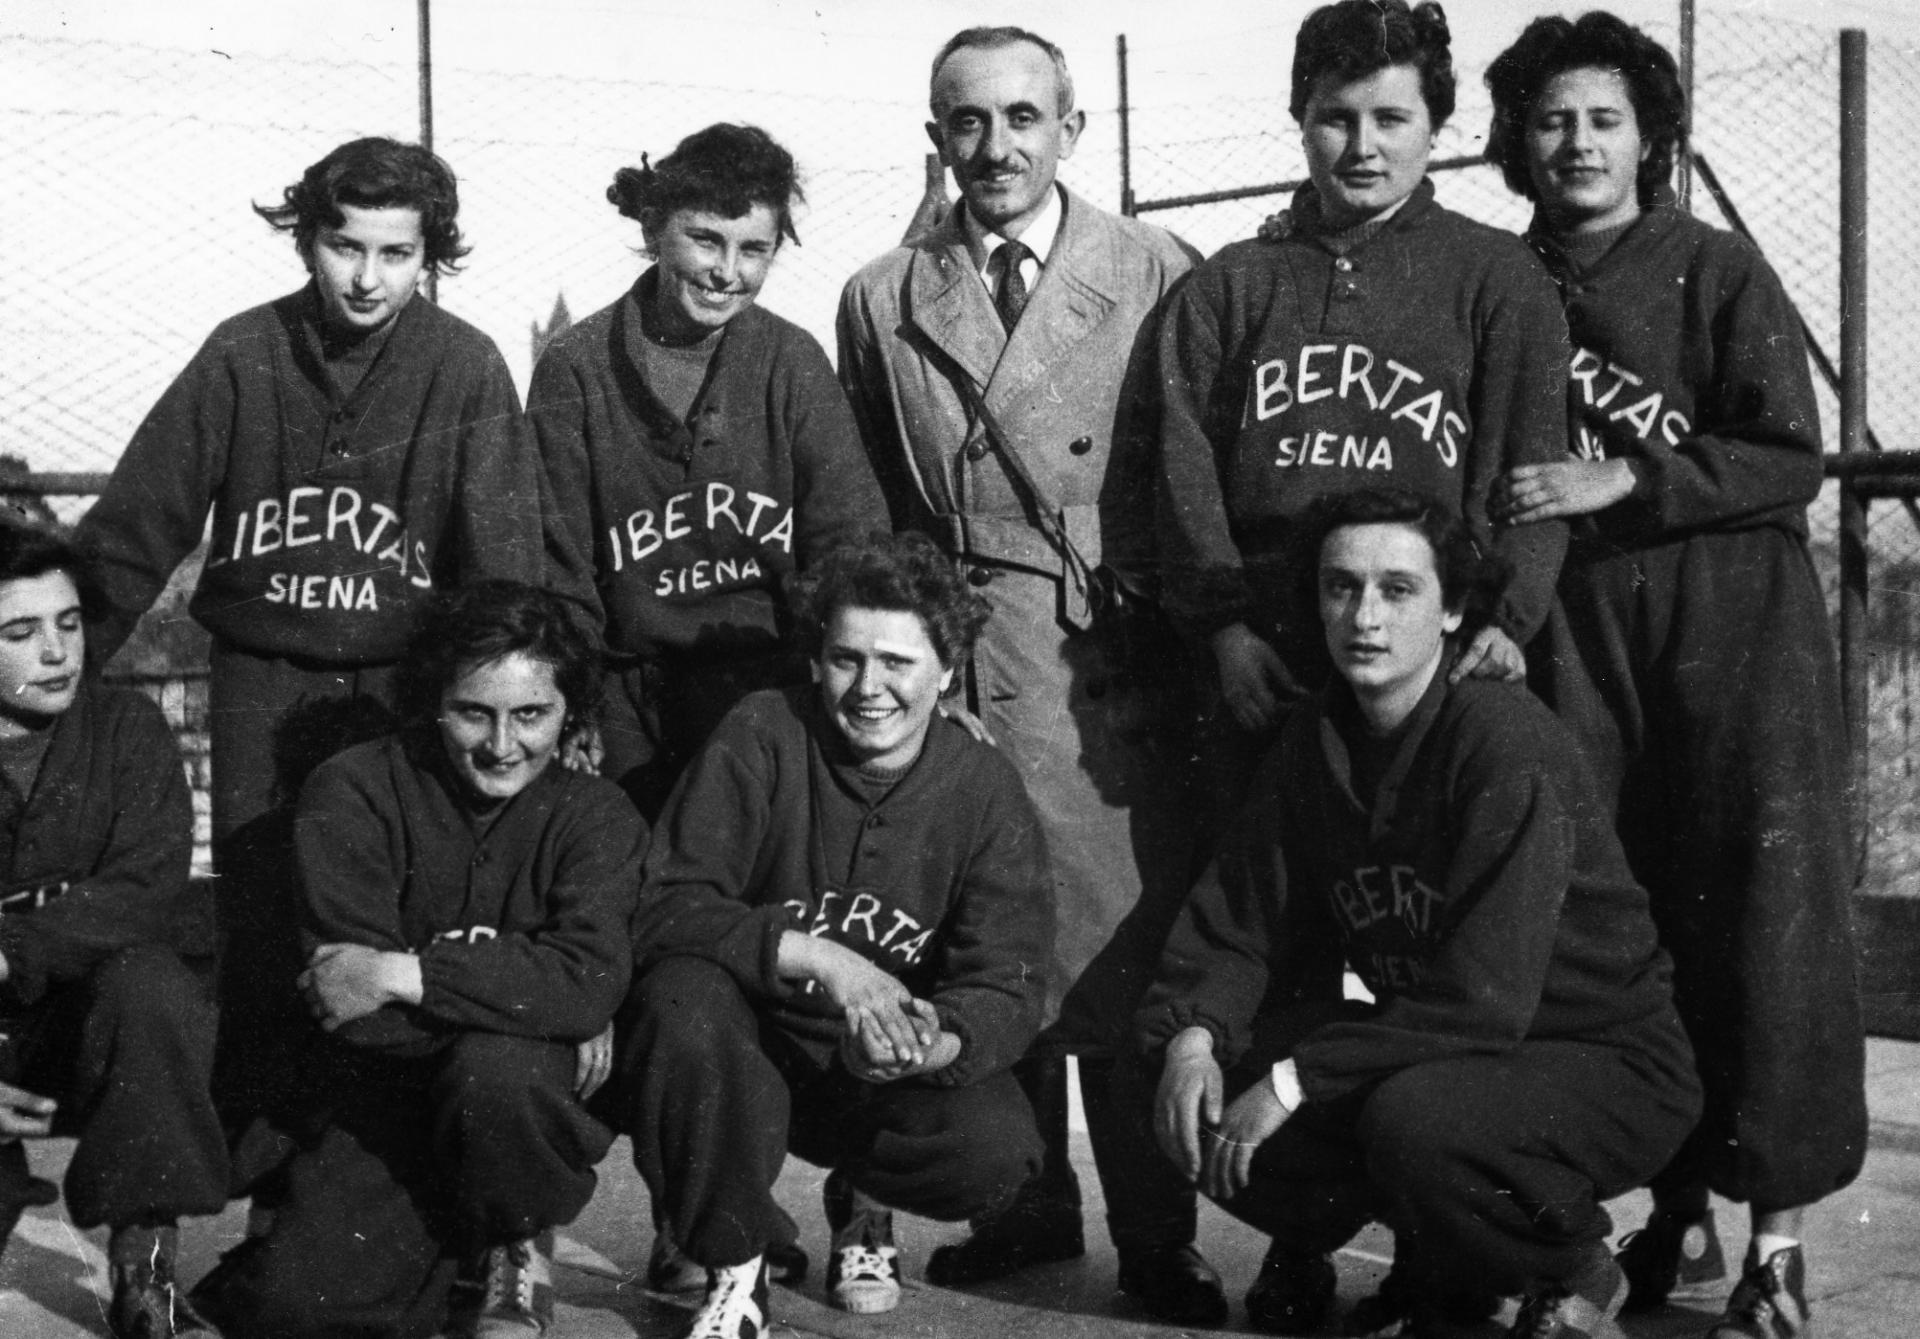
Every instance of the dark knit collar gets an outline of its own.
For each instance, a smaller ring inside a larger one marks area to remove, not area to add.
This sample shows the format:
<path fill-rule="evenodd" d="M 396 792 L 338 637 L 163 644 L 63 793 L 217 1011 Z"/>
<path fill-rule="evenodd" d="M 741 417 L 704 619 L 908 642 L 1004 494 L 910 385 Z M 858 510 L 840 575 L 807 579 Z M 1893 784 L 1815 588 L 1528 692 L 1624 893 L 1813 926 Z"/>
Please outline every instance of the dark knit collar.
<path fill-rule="evenodd" d="M 1542 240 L 1565 258 L 1572 272 L 1584 274 L 1596 268 L 1642 220 L 1644 212 L 1608 229 L 1571 234 L 1545 227 L 1541 231 Z"/>
<path fill-rule="evenodd" d="M 1424 179 L 1395 210 L 1338 227 L 1325 216 L 1318 191 L 1309 181 L 1296 188 L 1288 209 L 1265 219 L 1257 235 L 1262 241 L 1281 241 L 1296 237 L 1308 240 L 1337 256 L 1344 255 L 1364 247 L 1383 233 L 1416 224 L 1434 204 L 1434 187 L 1431 179 Z"/>
<path fill-rule="evenodd" d="M 1523 238 L 1546 265 L 1550 273 L 1563 284 L 1570 279 L 1586 280 L 1614 268 L 1638 264 L 1650 248 L 1657 247 L 1675 230 L 1695 223 L 1692 216 L 1674 206 L 1656 204 L 1646 208 L 1629 224 L 1617 231 L 1595 235 L 1607 240 L 1597 256 L 1585 261 L 1567 249 L 1567 242 L 1549 229 L 1543 216 L 1536 212 Z"/>

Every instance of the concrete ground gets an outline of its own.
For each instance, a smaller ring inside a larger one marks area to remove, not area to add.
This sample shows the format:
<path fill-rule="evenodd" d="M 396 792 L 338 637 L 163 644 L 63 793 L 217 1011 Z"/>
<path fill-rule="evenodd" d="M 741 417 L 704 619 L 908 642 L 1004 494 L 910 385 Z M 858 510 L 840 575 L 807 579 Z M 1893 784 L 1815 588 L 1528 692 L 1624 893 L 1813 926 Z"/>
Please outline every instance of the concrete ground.
<path fill-rule="evenodd" d="M 820 1172 L 791 1162 L 779 1188 L 782 1200 L 800 1223 L 814 1266 L 803 1289 L 776 1288 L 773 1307 L 784 1335 L 956 1339 L 1175 1335 L 1182 1331 L 1145 1322 L 1113 1288 L 1115 1261 L 1101 1230 L 1099 1192 L 1082 1133 L 1076 1133 L 1075 1155 L 1087 1196 L 1088 1256 L 966 1293 L 926 1286 L 917 1277 L 931 1247 L 964 1235 L 964 1228 L 902 1217 L 897 1232 L 910 1279 L 900 1309 L 883 1317 L 852 1317 L 826 1308 L 819 1287 L 827 1241 L 820 1209 Z M 1873 1120 L 1869 1158 L 1860 1181 L 1814 1210 L 1809 1230 L 1811 1283 L 1821 1339 L 1907 1339 L 1920 1329 L 1920 1044 L 1876 1040 L 1869 1043 L 1869 1102 Z M 645 1293 L 636 1282 L 649 1242 L 646 1195 L 621 1145 L 602 1167 L 602 1189 L 585 1215 L 562 1235 L 558 1257 L 559 1318 L 555 1339 L 669 1339 L 686 1324 L 687 1310 Z M 104 1232 L 78 1233 L 57 1205 L 24 1217 L 0 1260 L 0 1335 L 12 1339 L 78 1339 L 105 1334 Z M 1257 1234 L 1202 1204 L 1201 1247 L 1225 1276 L 1235 1308 L 1227 1329 L 1247 1329 L 1238 1301 L 1256 1272 L 1265 1244 Z M 218 1218 L 192 1221 L 183 1228 L 182 1277 L 196 1278 L 243 1230 L 243 1213 L 232 1207 Z M 1349 1301 L 1370 1291 L 1386 1268 L 1387 1237 L 1374 1228 L 1341 1253 L 1341 1297 Z M 1700 1335 L 1718 1300 L 1627 1321 L 1634 1339 L 1665 1339 Z M 1726 1253 L 1736 1264 L 1745 1247 L 1745 1212 L 1723 1203 L 1717 1213 Z M 1647 1199 L 1639 1193 L 1612 1206 L 1620 1232 L 1640 1225 Z M 36 1170 L 51 1176 L 63 1165 L 70 1146 L 56 1141 L 35 1150 Z"/>

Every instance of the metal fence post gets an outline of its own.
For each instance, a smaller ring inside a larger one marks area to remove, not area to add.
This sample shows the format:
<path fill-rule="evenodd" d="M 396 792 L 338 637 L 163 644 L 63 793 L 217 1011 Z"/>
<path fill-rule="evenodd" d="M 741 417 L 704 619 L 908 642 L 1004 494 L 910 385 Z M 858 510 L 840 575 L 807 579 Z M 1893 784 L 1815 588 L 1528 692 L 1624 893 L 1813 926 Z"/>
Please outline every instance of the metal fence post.
<path fill-rule="evenodd" d="M 434 150 L 434 138 L 432 85 L 431 0 L 417 0 L 418 91 L 420 144 L 430 152 Z M 437 301 L 437 269 L 429 267 L 424 277 L 425 292 L 430 301 Z"/>
<path fill-rule="evenodd" d="M 1131 176 L 1130 103 L 1128 77 L 1128 51 L 1126 34 L 1116 36 L 1116 50 L 1118 81 L 1119 170 L 1120 176 L 1120 212 L 1127 217 L 1135 215 Z"/>
<path fill-rule="evenodd" d="M 1679 13 L 1679 72 L 1690 120 L 1695 103 L 1695 46 L 1697 26 L 1695 0 L 1680 0 Z M 1693 172 L 1690 154 L 1681 154 L 1678 161 L 1675 187 L 1678 205 L 1681 210 L 1690 211 Z"/>
<path fill-rule="evenodd" d="M 1840 33 L 1840 318 L 1841 322 L 1840 449 L 1843 454 L 1863 452 L 1867 446 L 1867 235 L 1868 213 L 1867 142 L 1867 40 L 1864 30 L 1846 29 Z M 1839 489 L 1840 624 L 1844 706 L 1850 742 L 1859 827 L 1859 849 L 1863 866 L 1868 828 L 1868 733 L 1867 513 L 1864 499 L 1849 481 L 1843 480 Z"/>

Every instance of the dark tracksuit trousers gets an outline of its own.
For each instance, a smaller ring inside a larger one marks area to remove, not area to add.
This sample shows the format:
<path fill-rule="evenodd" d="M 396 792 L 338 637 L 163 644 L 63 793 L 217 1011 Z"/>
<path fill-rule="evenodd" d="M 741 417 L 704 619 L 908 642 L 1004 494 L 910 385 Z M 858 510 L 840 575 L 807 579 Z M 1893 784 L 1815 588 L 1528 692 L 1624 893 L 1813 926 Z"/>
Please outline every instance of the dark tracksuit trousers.
<path fill-rule="evenodd" d="M 1012 1076 L 1004 1072 L 965 1087 L 942 1087 L 911 1081 L 882 1085 L 862 1083 L 835 1066 L 823 1068 L 796 1041 L 764 1023 L 729 972 L 700 958 L 670 956 L 639 977 L 622 1012 L 616 1079 L 607 1095 L 669 1234 L 693 1260 L 714 1269 L 739 1264 L 797 1236 L 795 1224 L 773 1199 L 772 1190 L 789 1150 L 809 1162 L 841 1171 L 855 1188 L 883 1204 L 944 1222 L 985 1214 L 1003 1206 L 1038 1167 L 1040 1150 L 1027 1104 Z"/>
<path fill-rule="evenodd" d="M 614 1136 L 574 1098 L 575 1045 L 466 1031 L 422 1059 L 334 1051 L 324 1064 L 334 1102 L 300 1134 L 268 1234 L 243 1241 L 194 1292 L 195 1300 L 226 1333 L 256 1339 L 418 1339 L 438 1332 L 445 1319 L 447 1295 L 462 1255 L 568 1223 L 587 1205 L 596 1183 L 594 1169 Z"/>
<path fill-rule="evenodd" d="M 330 667 L 249 653 L 217 642 L 212 657 L 209 721 L 212 771 L 212 832 L 222 950 L 219 994 L 223 1008 L 214 1090 L 235 1148 L 234 1194 L 248 1195 L 284 1152 L 286 1143 L 271 1131 L 297 1119 L 304 1085 L 298 1073 L 299 1055 L 310 1030 L 308 1013 L 293 984 L 305 964 L 298 933 L 301 922 L 293 844 L 293 808 L 308 773 L 335 752 L 388 732 L 393 726 L 394 666 Z"/>
<path fill-rule="evenodd" d="M 1551 657 L 1533 656 L 1543 695 L 1579 738 L 1605 795 L 1619 798 L 1618 831 L 1633 872 L 1648 889 L 1662 944 L 1674 958 L 1674 998 L 1695 1050 L 1706 1101 L 1701 1125 L 1654 1189 L 1665 1194 L 1699 1183 L 1764 1211 L 1811 1203 L 1850 1183 L 1861 1167 L 1866 1145 L 1862 1036 L 1850 919 L 1853 849 L 1848 826 L 1846 733 L 1824 598 L 1804 543 L 1774 527 L 1703 534 L 1625 552 L 1594 541 L 1576 542 L 1561 579 L 1561 598 L 1543 639 Z"/>
<path fill-rule="evenodd" d="M 227 1203 L 228 1153 L 210 1095 L 215 1012 L 202 983 L 168 947 L 145 945 L 117 952 L 83 980 L 54 989 L 28 1012 L 0 1020 L 10 1039 L 0 1079 L 59 1101 L 54 1133 L 78 1138 L 63 1184 L 68 1212 L 76 1226 L 160 1226 L 184 1216 L 218 1213 Z"/>
<path fill-rule="evenodd" d="M 1499 1055 L 1417 1064 L 1368 1089 L 1331 1102 L 1306 1102 L 1254 1156 L 1250 1185 L 1222 1208 L 1284 1245 L 1312 1253 L 1332 1252 L 1377 1218 L 1395 1229 L 1401 1255 L 1420 1273 L 1422 1287 L 1437 1294 L 1472 1288 L 1503 1294 L 1527 1293 L 1572 1277 L 1585 1251 L 1612 1231 L 1602 1202 L 1646 1182 L 1684 1137 L 1699 1110 L 1692 1075 L 1636 1050 L 1586 1042 L 1532 1041 Z M 1268 1079 L 1270 1066 L 1263 1063 L 1229 1070 L 1225 1090 L 1232 1096 Z M 1179 1178 L 1157 1146 L 1136 1147 L 1137 1164 Z M 1150 1090 L 1135 1097 L 1138 1110 L 1150 1110 Z"/>

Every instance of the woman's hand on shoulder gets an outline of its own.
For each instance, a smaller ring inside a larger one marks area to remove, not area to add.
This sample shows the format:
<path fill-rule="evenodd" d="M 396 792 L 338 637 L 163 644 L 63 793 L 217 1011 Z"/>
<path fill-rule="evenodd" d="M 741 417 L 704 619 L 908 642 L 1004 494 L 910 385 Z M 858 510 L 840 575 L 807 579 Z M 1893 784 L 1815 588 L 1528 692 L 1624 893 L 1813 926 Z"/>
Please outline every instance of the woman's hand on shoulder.
<path fill-rule="evenodd" d="M 1223 700 L 1234 719 L 1245 731 L 1265 730 L 1277 723 L 1283 703 L 1302 695 L 1278 652 L 1243 623 L 1234 623 L 1220 629 L 1211 638 Z"/>
<path fill-rule="evenodd" d="M 1511 682 L 1523 681 L 1526 676 L 1526 665 L 1523 651 L 1506 632 L 1490 625 L 1481 629 L 1458 657 L 1449 673 L 1449 684 L 1456 684 L 1468 676 Z"/>
<path fill-rule="evenodd" d="M 590 723 L 570 731 L 560 744 L 559 761 L 564 768 L 570 771 L 591 776 L 598 776 L 606 752 L 599 725 Z"/>
<path fill-rule="evenodd" d="M 957 702 L 944 697 L 937 701 L 937 709 L 943 717 L 961 726 L 976 741 L 992 746 L 997 743 L 981 719 L 971 711 Z"/>

